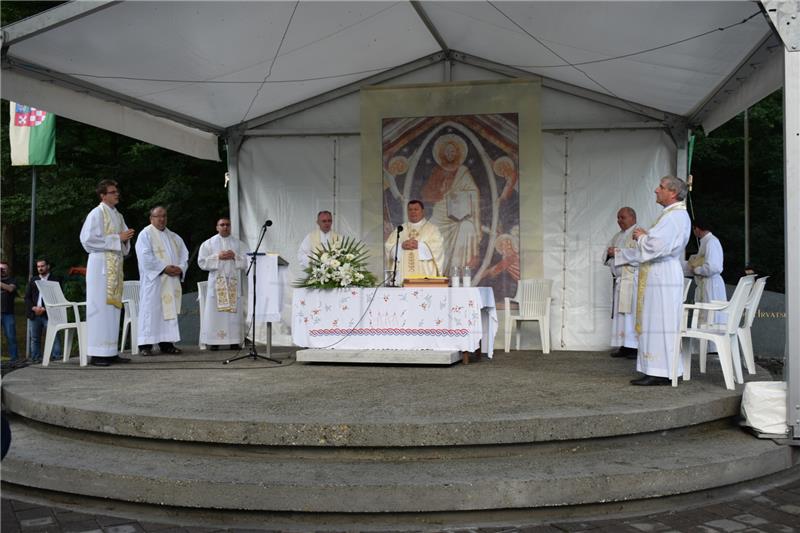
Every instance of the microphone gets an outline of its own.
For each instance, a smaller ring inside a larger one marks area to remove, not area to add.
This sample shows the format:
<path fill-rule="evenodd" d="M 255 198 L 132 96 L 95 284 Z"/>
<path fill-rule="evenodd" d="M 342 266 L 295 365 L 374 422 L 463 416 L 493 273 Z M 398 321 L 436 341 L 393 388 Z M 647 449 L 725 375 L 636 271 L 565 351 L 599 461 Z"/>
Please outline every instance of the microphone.
<path fill-rule="evenodd" d="M 397 228 L 397 230 L 398 234 L 404 230 L 402 229 L 404 229 L 402 225 L 398 225 Z"/>
<path fill-rule="evenodd" d="M 270 227 L 273 223 L 272 221 L 268 219 L 264 224 L 265 227 Z"/>

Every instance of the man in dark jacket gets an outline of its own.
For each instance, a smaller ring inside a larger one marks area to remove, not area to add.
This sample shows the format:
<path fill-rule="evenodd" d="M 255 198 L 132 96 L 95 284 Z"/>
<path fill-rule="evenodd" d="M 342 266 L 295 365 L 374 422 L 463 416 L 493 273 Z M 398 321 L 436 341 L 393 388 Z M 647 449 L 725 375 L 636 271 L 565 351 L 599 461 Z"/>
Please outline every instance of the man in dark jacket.
<path fill-rule="evenodd" d="M 25 295 L 25 307 L 30 326 L 30 350 L 29 359 L 35 363 L 41 361 L 43 356 L 42 347 L 42 337 L 45 333 L 48 323 L 48 316 L 39 293 L 39 289 L 35 282 L 41 280 L 61 282 L 59 278 L 50 273 L 50 264 L 46 258 L 39 258 L 36 263 L 38 274 L 32 277 L 27 287 Z M 60 338 L 56 335 L 50 359 L 57 359 L 61 357 L 62 350 Z"/>
<path fill-rule="evenodd" d="M 6 339 L 5 346 L 7 346 L 11 364 L 18 363 L 18 351 L 16 339 L 16 329 L 14 313 L 14 303 L 17 293 L 17 288 L 15 279 L 11 276 L 9 265 L 6 261 L 0 261 L 0 269 L 2 278 L 0 294 L 2 301 L 2 329 Z"/>

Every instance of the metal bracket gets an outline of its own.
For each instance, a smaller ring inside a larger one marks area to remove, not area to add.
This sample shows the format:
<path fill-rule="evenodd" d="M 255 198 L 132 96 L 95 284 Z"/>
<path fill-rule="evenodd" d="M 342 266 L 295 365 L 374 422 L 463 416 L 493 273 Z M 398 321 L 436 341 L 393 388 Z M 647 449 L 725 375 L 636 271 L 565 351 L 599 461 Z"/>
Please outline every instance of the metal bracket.
<path fill-rule="evenodd" d="M 791 52 L 795 52 L 800 51 L 800 3 L 796 0 L 762 0 L 761 2 L 775 29 L 780 36 L 787 50 Z"/>

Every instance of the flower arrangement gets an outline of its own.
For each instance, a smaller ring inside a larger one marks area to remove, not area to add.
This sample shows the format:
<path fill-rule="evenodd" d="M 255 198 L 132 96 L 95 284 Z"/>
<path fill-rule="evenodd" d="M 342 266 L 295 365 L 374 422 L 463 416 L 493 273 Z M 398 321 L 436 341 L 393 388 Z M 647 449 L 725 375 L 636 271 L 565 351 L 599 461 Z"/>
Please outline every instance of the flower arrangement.
<path fill-rule="evenodd" d="M 327 289 L 353 287 L 373 287 L 376 282 L 375 276 L 366 268 L 368 256 L 363 243 L 351 238 L 346 237 L 341 240 L 332 243 L 324 244 L 310 256 L 309 266 L 304 270 L 306 277 L 294 283 L 296 287 L 305 288 Z"/>

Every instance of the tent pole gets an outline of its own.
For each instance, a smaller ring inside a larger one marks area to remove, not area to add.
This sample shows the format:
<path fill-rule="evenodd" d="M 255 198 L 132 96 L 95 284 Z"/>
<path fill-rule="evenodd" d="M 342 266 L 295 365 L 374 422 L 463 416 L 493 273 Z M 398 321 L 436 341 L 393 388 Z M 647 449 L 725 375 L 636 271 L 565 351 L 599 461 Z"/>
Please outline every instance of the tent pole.
<path fill-rule="evenodd" d="M 795 444 L 800 444 L 800 275 L 800 248 L 796 245 L 800 240 L 800 49 L 796 46 L 792 49 L 784 47 L 784 116 L 785 214 L 785 233 L 786 325 L 786 345 L 784 379 L 787 383 L 787 422 Z"/>
<path fill-rule="evenodd" d="M 240 226 L 239 199 L 238 174 L 238 166 L 239 152 L 243 138 L 242 134 L 238 132 L 229 132 L 225 139 L 227 148 L 228 174 L 229 179 L 228 184 L 229 213 L 231 220 L 231 229 L 232 233 L 237 239 L 241 239 L 242 232 Z"/>
<path fill-rule="evenodd" d="M 36 195 L 37 175 L 36 166 L 31 166 L 32 173 L 31 188 L 30 230 L 29 249 L 28 270 L 28 281 L 33 277 L 33 272 L 35 252 L 35 238 L 36 204 L 37 202 Z M 30 359 L 30 321 L 26 319 L 26 358 Z"/>
<path fill-rule="evenodd" d="M 747 267 L 750 265 L 750 182 L 749 157 L 749 115 L 748 108 L 745 108 L 744 115 L 744 242 L 744 266 Z"/>

